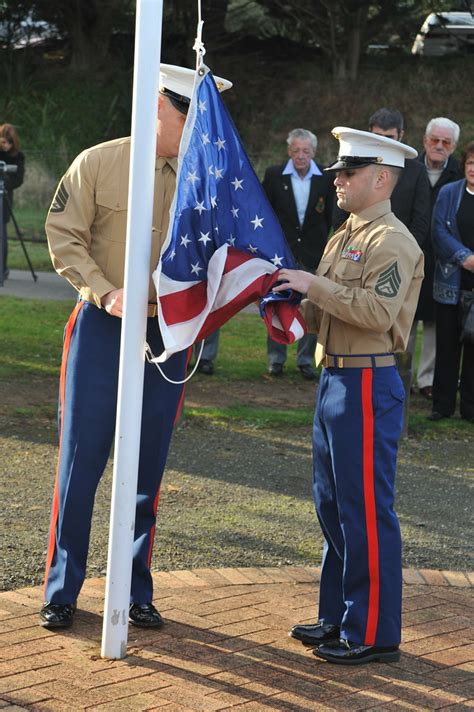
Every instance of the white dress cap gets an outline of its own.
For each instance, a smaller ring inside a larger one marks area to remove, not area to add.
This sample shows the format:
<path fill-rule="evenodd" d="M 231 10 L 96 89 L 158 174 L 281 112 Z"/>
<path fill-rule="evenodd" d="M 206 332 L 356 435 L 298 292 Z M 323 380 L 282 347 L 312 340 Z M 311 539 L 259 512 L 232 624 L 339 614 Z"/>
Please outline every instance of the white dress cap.
<path fill-rule="evenodd" d="M 418 155 L 415 149 L 396 140 L 370 132 L 363 131 L 345 127 L 336 127 L 331 131 L 335 138 L 339 140 L 339 151 L 338 160 L 326 170 L 340 170 L 348 168 L 359 168 L 371 164 L 377 164 L 403 168 L 405 164 L 405 159 L 412 159 Z"/>
<path fill-rule="evenodd" d="M 159 89 L 162 94 L 164 89 L 170 91 L 181 97 L 191 99 L 192 95 L 195 75 L 195 70 L 174 65 L 164 64 L 160 64 L 160 85 Z M 232 87 L 232 82 L 227 80 L 213 75 L 217 86 L 220 92 L 224 91 Z"/>

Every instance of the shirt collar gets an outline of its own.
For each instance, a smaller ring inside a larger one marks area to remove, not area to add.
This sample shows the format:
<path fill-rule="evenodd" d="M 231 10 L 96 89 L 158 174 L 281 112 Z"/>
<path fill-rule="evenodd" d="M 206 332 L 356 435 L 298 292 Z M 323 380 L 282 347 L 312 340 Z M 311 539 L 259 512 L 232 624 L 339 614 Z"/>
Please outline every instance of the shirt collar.
<path fill-rule="evenodd" d="M 386 200 L 376 203 L 362 211 L 356 215 L 351 213 L 351 222 L 353 228 L 361 226 L 365 223 L 371 222 L 381 217 L 386 214 L 391 212 L 391 205 L 390 200 Z"/>
<path fill-rule="evenodd" d="M 293 163 L 292 159 L 289 159 L 282 172 L 283 175 L 291 175 L 301 180 L 309 180 L 313 175 L 320 176 L 322 174 L 315 162 L 311 160 L 309 169 L 306 175 L 301 179 L 296 170 Z"/>
<path fill-rule="evenodd" d="M 449 157 L 440 169 L 434 169 L 429 167 L 427 161 L 427 157 L 425 153 L 424 157 L 424 161 L 425 167 L 427 171 L 438 172 L 443 172 L 445 169 L 448 163 L 449 159 Z"/>
<path fill-rule="evenodd" d="M 177 171 L 177 166 L 178 158 L 167 158 L 159 156 L 156 159 L 155 170 L 162 170 L 167 163 L 176 174 Z"/>

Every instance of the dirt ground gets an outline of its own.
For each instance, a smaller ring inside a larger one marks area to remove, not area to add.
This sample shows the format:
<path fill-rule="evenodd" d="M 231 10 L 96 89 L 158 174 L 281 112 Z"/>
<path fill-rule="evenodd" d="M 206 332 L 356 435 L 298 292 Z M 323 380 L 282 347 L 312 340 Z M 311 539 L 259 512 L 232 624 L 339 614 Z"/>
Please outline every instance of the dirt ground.
<path fill-rule="evenodd" d="M 175 432 L 161 493 L 153 567 L 158 570 L 201 567 L 319 564 L 322 540 L 314 513 L 311 491 L 311 425 L 294 428 L 258 428 L 186 416 L 192 407 L 244 404 L 279 409 L 314 406 L 315 385 L 285 377 L 276 382 L 264 375 L 258 382 L 229 382 L 203 376 L 195 377 L 187 390 L 184 415 Z M 41 582 L 43 572 L 57 449 L 55 404 L 57 391 L 55 378 L 27 383 L 0 382 L 0 461 L 2 465 L 2 559 L 4 563 L 0 585 L 4 590 Z M 397 504 L 404 543 L 404 566 L 465 570 L 473 569 L 469 537 L 471 522 L 469 490 L 473 459 L 473 432 L 461 427 L 432 438 L 408 437 L 400 445 Z M 106 566 L 112 459 L 97 493 L 87 574 L 95 576 L 105 573 Z M 429 413 L 429 404 L 416 396 L 411 406 L 422 415 Z"/>

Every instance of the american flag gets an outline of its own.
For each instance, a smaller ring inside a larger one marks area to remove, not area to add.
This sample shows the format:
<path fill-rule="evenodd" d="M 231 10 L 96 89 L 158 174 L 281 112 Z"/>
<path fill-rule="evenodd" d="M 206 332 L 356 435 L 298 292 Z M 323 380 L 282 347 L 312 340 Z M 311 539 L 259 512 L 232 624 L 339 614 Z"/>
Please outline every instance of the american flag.
<path fill-rule="evenodd" d="M 203 66 L 203 76 L 196 75 L 194 90 L 181 142 L 177 174 L 177 186 L 170 214 L 170 226 L 159 264 L 153 276 L 158 295 L 160 327 L 165 350 L 158 360 L 162 361 L 213 332 L 244 307 L 258 300 L 270 337 L 288 345 L 305 334 L 304 322 L 298 311 L 300 296 L 289 292 L 276 294 L 271 291 L 278 278 L 278 270 L 283 267 L 296 268 L 296 263 L 286 242 L 281 228 L 246 154 L 231 118 L 221 99 L 210 70 Z"/>

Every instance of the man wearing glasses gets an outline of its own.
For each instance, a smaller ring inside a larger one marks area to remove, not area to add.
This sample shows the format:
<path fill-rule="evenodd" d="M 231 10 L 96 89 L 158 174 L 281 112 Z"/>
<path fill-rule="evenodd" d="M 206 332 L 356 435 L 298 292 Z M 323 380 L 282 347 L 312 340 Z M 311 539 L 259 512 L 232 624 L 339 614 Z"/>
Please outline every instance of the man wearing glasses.
<path fill-rule="evenodd" d="M 431 213 L 440 189 L 446 184 L 460 179 L 462 176 L 458 161 L 453 154 L 459 139 L 460 127 L 450 119 L 442 117 L 438 117 L 430 120 L 426 128 L 424 139 L 424 150 L 419 160 L 425 164 L 431 189 Z M 408 349 L 414 358 L 415 351 L 416 333 L 418 321 L 423 322 L 423 344 L 418 367 L 416 384 L 420 393 L 431 400 L 435 360 L 435 334 L 433 288 L 434 262 L 434 256 L 431 240 L 427 240 L 423 247 L 425 255 L 425 276 L 422 286 L 414 323 L 408 344 Z"/>

